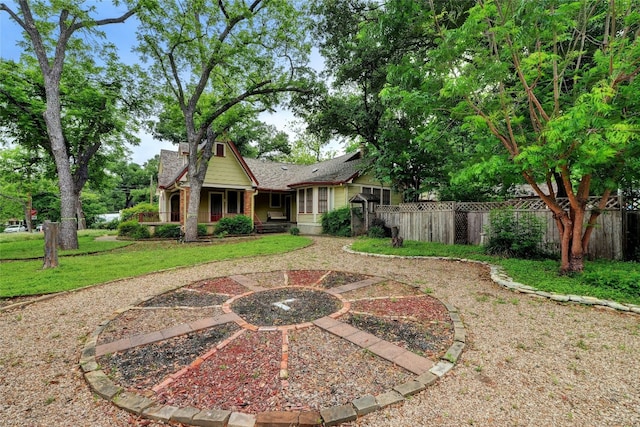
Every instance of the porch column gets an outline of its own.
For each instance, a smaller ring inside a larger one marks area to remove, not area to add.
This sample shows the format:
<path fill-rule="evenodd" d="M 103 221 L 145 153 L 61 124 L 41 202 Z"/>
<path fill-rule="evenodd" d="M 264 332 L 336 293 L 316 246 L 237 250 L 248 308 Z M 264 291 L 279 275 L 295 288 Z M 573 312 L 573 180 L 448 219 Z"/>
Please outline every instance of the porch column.
<path fill-rule="evenodd" d="M 245 190 L 244 193 L 244 214 L 250 218 L 253 224 L 254 220 L 254 199 L 255 191 L 251 190 Z"/>

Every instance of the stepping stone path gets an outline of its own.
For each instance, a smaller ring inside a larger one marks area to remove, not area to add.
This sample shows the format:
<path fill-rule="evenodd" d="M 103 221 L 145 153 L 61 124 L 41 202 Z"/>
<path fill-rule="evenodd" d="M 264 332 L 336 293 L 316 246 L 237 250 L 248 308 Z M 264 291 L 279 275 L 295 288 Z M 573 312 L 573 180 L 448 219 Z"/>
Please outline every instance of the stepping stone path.
<path fill-rule="evenodd" d="M 122 309 L 101 324 L 88 339 L 80 361 L 86 380 L 95 393 L 128 411 L 150 419 L 187 425 L 233 427 L 272 426 L 332 426 L 351 421 L 388 405 L 399 404 L 408 397 L 420 392 L 451 370 L 463 351 L 466 335 L 462 321 L 455 308 L 421 292 L 417 288 L 390 279 L 345 272 L 314 270 L 296 270 L 242 275 L 204 280 Z M 359 386 L 345 383 L 351 378 L 332 384 L 322 383 L 324 366 L 340 367 L 347 360 L 334 360 L 335 355 L 353 354 L 353 349 L 372 366 L 373 377 L 362 378 Z M 323 389 L 333 402 L 305 402 L 300 390 L 314 386 Z M 301 350 L 321 351 L 317 363 L 304 362 Z M 332 349 L 319 349 L 305 340 L 318 336 Z M 389 371 L 399 382 L 381 390 L 380 385 L 389 381 Z M 360 393 L 345 398 L 342 388 Z M 327 358 L 325 366 L 319 358 Z"/>

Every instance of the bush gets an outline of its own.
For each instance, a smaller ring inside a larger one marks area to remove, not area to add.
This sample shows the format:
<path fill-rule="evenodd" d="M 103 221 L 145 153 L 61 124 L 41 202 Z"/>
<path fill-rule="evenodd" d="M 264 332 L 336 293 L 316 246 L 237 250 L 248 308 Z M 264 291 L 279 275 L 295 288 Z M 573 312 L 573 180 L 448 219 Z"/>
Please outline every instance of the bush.
<path fill-rule="evenodd" d="M 117 230 L 119 226 L 120 222 L 118 219 L 115 219 L 111 221 L 102 221 L 93 223 L 90 228 L 92 229 L 111 230 Z"/>
<path fill-rule="evenodd" d="M 387 228 L 385 221 L 381 218 L 377 218 L 376 216 L 371 222 L 371 227 L 377 227 L 381 228 L 384 232 L 384 235 L 380 237 L 391 237 L 391 230 L 388 226 Z"/>
<path fill-rule="evenodd" d="M 485 253 L 494 255 L 527 259 L 543 258 L 545 255 L 542 244 L 544 221 L 533 215 L 524 214 L 517 219 L 513 208 L 491 210 L 490 217 L 490 224 L 487 230 L 488 237 L 489 239 L 485 247 Z"/>
<path fill-rule="evenodd" d="M 140 224 L 136 221 L 132 220 L 120 223 L 118 230 L 118 235 L 122 237 L 127 237 L 135 239 L 145 239 L 150 237 L 150 233 L 148 227 Z"/>
<path fill-rule="evenodd" d="M 300 233 L 300 231 L 298 227 L 291 227 L 289 231 L 291 235 L 296 236 L 298 236 Z"/>
<path fill-rule="evenodd" d="M 381 227 L 376 225 L 372 225 L 367 232 L 367 236 L 371 238 L 384 238 L 386 235 L 384 228 Z"/>
<path fill-rule="evenodd" d="M 347 237 L 351 237 L 351 210 L 348 206 L 343 208 L 337 209 L 332 211 L 323 213 L 321 220 L 322 226 L 322 233 L 336 236 Z"/>
<path fill-rule="evenodd" d="M 155 233 L 155 237 L 162 238 L 170 238 L 177 239 L 180 235 L 180 224 L 164 224 L 156 227 Z"/>
<path fill-rule="evenodd" d="M 253 226 L 250 218 L 244 215 L 237 215 L 237 216 L 225 218 L 220 219 L 216 225 L 214 233 L 217 235 L 222 233 L 236 235 L 249 234 L 253 231 Z"/>
<path fill-rule="evenodd" d="M 206 236 L 207 234 L 207 228 L 206 224 L 198 224 L 197 227 L 197 235 L 200 236 Z"/>
<path fill-rule="evenodd" d="M 141 203 L 132 207 L 122 210 L 121 215 L 121 221 L 129 221 L 131 220 L 138 221 L 139 215 L 141 213 L 155 213 L 154 218 L 144 218 L 150 220 L 158 220 L 157 216 L 158 210 L 158 206 L 154 204 L 146 203 Z"/>

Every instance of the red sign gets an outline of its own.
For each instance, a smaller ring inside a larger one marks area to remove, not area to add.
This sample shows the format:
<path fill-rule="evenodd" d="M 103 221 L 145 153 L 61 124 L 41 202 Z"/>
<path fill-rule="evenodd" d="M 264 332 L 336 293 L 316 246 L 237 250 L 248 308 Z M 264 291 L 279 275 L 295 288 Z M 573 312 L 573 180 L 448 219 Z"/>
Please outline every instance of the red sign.
<path fill-rule="evenodd" d="M 36 209 L 32 209 L 31 212 L 31 216 L 33 217 L 37 215 L 38 211 Z"/>

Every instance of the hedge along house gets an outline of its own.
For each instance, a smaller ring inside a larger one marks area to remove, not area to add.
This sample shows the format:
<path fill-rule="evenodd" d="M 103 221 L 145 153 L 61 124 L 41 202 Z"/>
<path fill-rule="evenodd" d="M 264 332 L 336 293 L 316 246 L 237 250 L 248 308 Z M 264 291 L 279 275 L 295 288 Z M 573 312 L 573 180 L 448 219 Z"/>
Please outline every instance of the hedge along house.
<path fill-rule="evenodd" d="M 242 214 L 251 218 L 257 231 L 283 230 L 282 226 L 296 225 L 303 234 L 320 234 L 322 213 L 348 206 L 351 198 L 360 193 L 375 194 L 383 205 L 397 204 L 402 201 L 401 195 L 368 175 L 361 172 L 362 160 L 360 152 L 351 153 L 329 160 L 310 165 L 300 165 L 255 159 L 243 159 L 233 142 L 216 142 L 214 154 L 211 158 L 201 192 L 200 204 L 198 212 L 198 223 L 213 225 L 222 218 Z M 185 223 L 189 187 L 186 153 L 161 150 L 158 181 L 159 217 L 161 223 Z"/>

